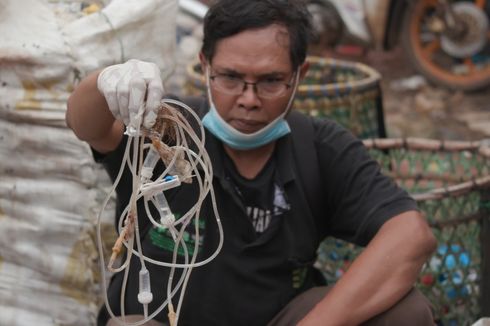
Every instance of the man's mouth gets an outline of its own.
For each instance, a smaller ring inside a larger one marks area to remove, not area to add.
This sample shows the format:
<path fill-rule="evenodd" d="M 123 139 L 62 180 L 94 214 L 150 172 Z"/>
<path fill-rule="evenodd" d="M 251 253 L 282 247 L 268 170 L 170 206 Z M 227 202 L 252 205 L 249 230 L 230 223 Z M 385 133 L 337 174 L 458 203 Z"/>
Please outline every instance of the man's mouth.
<path fill-rule="evenodd" d="M 246 133 L 252 133 L 257 131 L 263 128 L 265 125 L 263 122 L 251 120 L 241 119 L 234 119 L 230 121 L 230 125 L 234 126 L 233 127 L 241 132 Z"/>

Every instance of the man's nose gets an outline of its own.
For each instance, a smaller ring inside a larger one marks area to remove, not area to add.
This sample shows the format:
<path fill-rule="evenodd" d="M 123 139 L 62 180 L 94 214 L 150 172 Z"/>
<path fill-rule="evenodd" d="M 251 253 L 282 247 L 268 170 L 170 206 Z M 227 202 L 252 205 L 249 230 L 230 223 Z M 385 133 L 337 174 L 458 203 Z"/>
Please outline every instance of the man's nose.
<path fill-rule="evenodd" d="M 243 91 L 241 95 L 238 100 L 240 104 L 246 107 L 246 108 L 250 108 L 252 109 L 257 107 L 260 103 L 260 98 L 259 98 L 257 93 L 256 84 L 254 83 L 245 82 L 244 85 Z"/>

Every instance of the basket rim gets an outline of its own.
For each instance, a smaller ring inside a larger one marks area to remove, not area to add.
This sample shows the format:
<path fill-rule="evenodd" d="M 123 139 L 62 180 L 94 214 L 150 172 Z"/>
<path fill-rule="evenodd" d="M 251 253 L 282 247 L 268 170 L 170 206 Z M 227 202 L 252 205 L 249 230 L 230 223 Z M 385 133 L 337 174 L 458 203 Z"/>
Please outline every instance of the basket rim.
<path fill-rule="evenodd" d="M 298 93 L 303 93 L 340 94 L 340 95 L 348 93 L 349 94 L 361 91 L 370 88 L 374 85 L 379 84 L 381 77 L 380 73 L 373 68 L 363 63 L 350 61 L 339 59 L 314 56 L 307 56 L 306 61 L 312 64 L 328 65 L 329 66 L 346 68 L 360 71 L 366 75 L 366 77 L 359 80 L 335 83 L 306 85 L 302 84 L 298 85 Z M 206 83 L 204 75 L 197 72 L 194 68 L 201 63 L 196 59 L 186 65 L 187 78 L 188 77 L 199 86 L 204 87 Z"/>
<path fill-rule="evenodd" d="M 490 147 L 486 141 L 468 141 L 446 140 L 440 140 L 411 137 L 406 138 L 373 138 L 363 140 L 364 145 L 369 149 L 415 149 L 425 151 L 433 151 L 442 150 L 454 152 L 469 150 L 474 151 L 485 158 L 490 160 Z M 422 193 L 409 193 L 413 198 L 418 201 L 441 199 L 445 197 L 458 196 L 465 194 L 475 189 L 490 188 L 490 175 L 486 175 L 446 187 L 435 188 Z"/>
<path fill-rule="evenodd" d="M 406 137 L 404 138 L 371 138 L 363 140 L 364 145 L 369 148 L 380 149 L 400 148 L 424 150 L 430 151 L 439 150 L 453 151 L 472 150 L 478 150 L 479 153 L 485 157 L 490 158 L 490 146 L 484 141 L 480 140 L 476 141 L 454 140 L 447 140 L 413 137 Z"/>

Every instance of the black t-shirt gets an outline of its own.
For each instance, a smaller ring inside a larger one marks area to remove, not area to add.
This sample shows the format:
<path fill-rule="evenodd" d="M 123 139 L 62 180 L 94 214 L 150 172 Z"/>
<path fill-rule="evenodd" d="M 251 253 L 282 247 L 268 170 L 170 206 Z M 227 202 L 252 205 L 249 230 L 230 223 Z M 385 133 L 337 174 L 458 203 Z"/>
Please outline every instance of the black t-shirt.
<path fill-rule="evenodd" d="M 259 235 L 246 210 L 261 192 L 251 195 L 247 191 L 256 188 L 262 181 L 262 174 L 256 183 L 230 177 L 226 172 L 225 153 L 220 142 L 210 133 L 206 132 L 206 148 L 212 161 L 214 177 L 213 184 L 224 233 L 224 242 L 220 253 L 207 265 L 193 269 L 186 291 L 179 320 L 180 326 L 193 325 L 265 325 L 296 295 L 315 285 L 316 275 L 313 266 L 318 246 L 327 235 L 338 237 L 360 245 L 366 245 L 386 220 L 405 211 L 416 209 L 415 201 L 389 178 L 382 175 L 379 166 L 368 154 L 362 143 L 349 132 L 332 121 L 303 116 L 313 122 L 315 147 L 318 158 L 322 200 L 317 209 L 311 210 L 300 180 L 297 164 L 312 164 L 294 158 L 290 134 L 277 141 L 273 160 L 263 171 L 265 180 L 274 180 L 274 185 L 264 187 L 264 198 L 272 196 L 273 205 L 282 207 L 275 224 L 273 217 L 263 233 Z M 188 248 L 198 248 L 198 260 L 206 259 L 217 249 L 219 237 L 211 201 L 208 197 L 203 204 L 198 225 L 190 224 L 184 236 Z M 171 261 L 173 250 L 172 238 L 168 232 L 151 227 L 141 209 L 139 217 L 142 233 L 143 252 L 155 260 Z M 165 193 L 175 216 L 182 216 L 196 200 L 198 189 L 195 183 L 186 184 Z M 154 299 L 149 308 L 150 314 L 165 300 L 169 269 L 147 263 L 150 273 Z M 125 304 L 125 314 L 143 314 L 143 308 L 137 301 L 139 261 L 134 257 L 128 279 Z M 104 164 L 112 178 L 116 177 L 127 140 L 126 136 L 116 150 L 104 156 L 95 153 L 95 158 Z M 119 302 L 123 273 L 118 273 L 112 279 L 108 293 L 114 312 L 120 315 Z M 131 174 L 126 171 L 117 189 L 119 211 L 124 208 L 131 194 Z M 256 201 L 263 210 L 271 209 L 270 199 Z M 99 320 L 101 325 L 108 316 L 103 308 Z M 158 315 L 157 320 L 166 321 L 167 310 Z M 174 283 L 181 277 L 178 272 L 174 277 Z M 196 229 L 202 235 L 195 238 Z M 243 196 L 237 193 L 238 186 Z M 172 302 L 177 302 L 178 293 Z M 321 212 L 313 216 L 312 211 Z"/>
<path fill-rule="evenodd" d="M 276 172 L 275 157 L 273 156 L 269 159 L 257 176 L 252 179 L 248 179 L 240 175 L 231 159 L 227 155 L 224 160 L 225 166 L 225 173 L 229 178 L 234 186 L 236 193 L 242 201 L 247 215 L 252 223 L 256 233 L 260 235 L 272 224 L 279 223 L 279 219 L 283 216 L 283 213 L 289 210 L 289 205 L 285 196 L 284 191 L 278 184 L 275 179 Z"/>

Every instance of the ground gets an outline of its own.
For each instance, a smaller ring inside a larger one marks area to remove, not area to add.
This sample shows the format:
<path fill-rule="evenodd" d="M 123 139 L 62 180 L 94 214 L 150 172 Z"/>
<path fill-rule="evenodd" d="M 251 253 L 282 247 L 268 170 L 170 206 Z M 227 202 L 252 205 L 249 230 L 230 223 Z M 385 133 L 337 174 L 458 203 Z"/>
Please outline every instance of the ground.
<path fill-rule="evenodd" d="M 472 93 L 455 92 L 428 84 L 422 76 L 417 73 L 405 58 L 401 48 L 387 52 L 375 51 L 349 56 L 348 59 L 352 59 L 366 63 L 380 72 L 382 76 L 383 102 L 387 132 L 389 137 L 417 137 L 450 140 L 479 140 L 485 138 L 490 138 L 490 88 Z"/>

